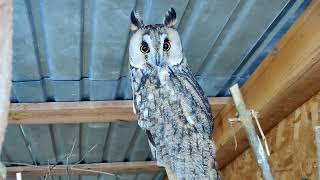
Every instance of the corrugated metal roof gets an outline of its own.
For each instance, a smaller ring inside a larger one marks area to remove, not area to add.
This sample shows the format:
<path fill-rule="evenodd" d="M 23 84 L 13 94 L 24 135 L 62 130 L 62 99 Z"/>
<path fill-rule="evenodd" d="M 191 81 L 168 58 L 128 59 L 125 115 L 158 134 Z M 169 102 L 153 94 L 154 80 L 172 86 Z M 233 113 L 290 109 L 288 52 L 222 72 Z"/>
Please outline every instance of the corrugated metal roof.
<path fill-rule="evenodd" d="M 178 17 L 178 30 L 181 36 L 182 44 L 189 63 L 207 96 L 228 95 L 228 86 L 235 82 L 243 83 L 247 79 L 262 60 L 273 48 L 275 44 L 309 3 L 311 0 L 271 0 L 267 1 L 251 0 L 160 0 L 125 0 L 121 1 L 105 0 L 14 0 L 13 77 L 12 102 L 33 102 L 132 99 L 128 76 L 128 62 L 129 16 L 132 9 L 137 9 L 142 15 L 146 24 L 153 23 L 161 23 L 164 14 L 171 6 L 176 9 Z M 98 123 L 93 124 L 35 125 L 9 125 L 2 158 L 8 161 L 43 164 L 47 164 L 49 159 L 52 163 L 62 160 L 69 152 L 75 138 L 78 142 L 68 163 L 77 162 L 91 146 L 97 144 L 96 148 L 85 158 L 84 163 L 126 161 L 149 160 L 151 156 L 144 132 L 139 129 L 136 123 Z M 124 179 L 161 179 L 164 173 L 154 174 L 142 173 L 120 176 Z M 114 177 L 99 176 L 82 176 L 81 179 L 114 179 Z M 66 177 L 54 178 L 64 180 Z M 77 175 L 74 179 L 80 179 Z"/>

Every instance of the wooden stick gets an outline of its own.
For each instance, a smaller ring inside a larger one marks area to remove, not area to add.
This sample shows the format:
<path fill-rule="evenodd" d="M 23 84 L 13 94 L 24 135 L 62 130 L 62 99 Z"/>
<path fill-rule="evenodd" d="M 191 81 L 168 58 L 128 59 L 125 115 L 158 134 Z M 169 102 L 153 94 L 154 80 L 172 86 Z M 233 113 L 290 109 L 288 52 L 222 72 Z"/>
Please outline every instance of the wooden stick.
<path fill-rule="evenodd" d="M 265 180 L 273 180 L 273 178 L 270 167 L 267 160 L 267 157 L 262 145 L 256 132 L 254 126 L 252 122 L 252 118 L 250 110 L 248 110 L 245 104 L 241 93 L 238 84 L 236 84 L 230 88 L 231 93 L 237 110 L 239 112 L 239 116 L 241 121 L 242 122 L 248 139 L 251 147 L 252 148 L 256 158 L 258 165 L 260 168 L 262 172 L 262 174 Z"/>
<path fill-rule="evenodd" d="M 175 172 L 172 171 L 169 167 L 165 167 L 165 168 L 167 175 L 167 179 L 170 180 L 177 180 L 177 178 Z"/>
<path fill-rule="evenodd" d="M 152 161 L 139 161 L 135 162 L 123 162 L 103 163 L 87 164 L 65 165 L 58 165 L 51 169 L 47 165 L 39 166 L 19 166 L 7 167 L 8 176 L 16 176 L 16 173 L 21 172 L 23 176 L 45 176 L 50 169 L 50 175 L 55 176 L 62 176 L 67 175 L 66 169 L 68 168 L 70 175 L 96 175 L 100 173 L 102 174 L 107 173 L 112 173 L 117 174 L 121 173 L 140 172 L 158 172 L 164 170 L 161 166 L 157 166 L 156 162 Z"/>
<path fill-rule="evenodd" d="M 320 180 L 320 126 L 315 126 L 315 139 L 317 150 L 317 179 Z"/>

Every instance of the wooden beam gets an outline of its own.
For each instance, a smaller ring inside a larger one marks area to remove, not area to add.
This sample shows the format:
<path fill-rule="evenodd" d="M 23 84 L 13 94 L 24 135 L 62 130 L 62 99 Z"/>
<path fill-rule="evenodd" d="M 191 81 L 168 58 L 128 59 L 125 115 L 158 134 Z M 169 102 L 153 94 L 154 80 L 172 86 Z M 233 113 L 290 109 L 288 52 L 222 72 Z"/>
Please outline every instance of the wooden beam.
<path fill-rule="evenodd" d="M 294 24 L 280 41 L 273 52 L 269 54 L 263 62 L 241 89 L 245 101 L 249 108 L 259 112 L 259 117 L 260 123 L 264 131 L 268 131 L 316 93 L 320 90 L 320 22 L 320 0 L 315 0 L 310 5 Z M 235 116 L 235 107 L 225 107 L 217 117 L 214 135 L 216 141 L 217 151 L 217 157 L 219 164 L 219 168 L 223 167 L 234 159 L 245 150 L 248 148 L 248 142 L 241 124 L 233 124 L 234 133 L 227 119 Z M 234 132 L 238 143 L 237 149 L 235 151 Z"/>
<path fill-rule="evenodd" d="M 9 116 L 9 124 L 43 124 L 66 123 L 82 123 L 101 122 L 128 121 L 132 121 L 136 120 L 136 116 L 133 114 L 132 105 L 132 101 L 126 100 L 119 101 L 94 101 L 72 102 L 60 102 L 38 103 L 15 103 L 11 104 Z M 232 99 L 228 97 L 222 97 L 218 98 L 209 98 L 210 105 L 212 106 L 213 111 L 217 114 L 227 105 L 232 104 Z"/>
<path fill-rule="evenodd" d="M 156 162 L 152 161 L 139 161 L 135 162 L 124 162 L 102 163 L 88 164 L 66 165 L 58 165 L 50 170 L 50 175 L 55 176 L 63 176 L 67 175 L 67 168 L 70 175 L 96 175 L 100 172 L 110 173 L 113 174 L 127 173 L 150 172 L 155 172 L 164 171 L 164 168 L 157 166 Z M 21 172 L 23 176 L 44 176 L 48 175 L 49 168 L 47 164 L 42 166 L 19 166 L 7 167 L 7 176 L 15 176 L 16 173 Z"/>
<path fill-rule="evenodd" d="M 12 6 L 12 0 L 0 0 L 0 154 L 1 150 L 5 137 L 5 133 L 7 125 L 9 108 L 10 100 L 10 95 L 12 82 L 11 78 L 12 60 Z M 0 180 L 5 178 L 5 170 L 1 164 L 0 171 Z"/>

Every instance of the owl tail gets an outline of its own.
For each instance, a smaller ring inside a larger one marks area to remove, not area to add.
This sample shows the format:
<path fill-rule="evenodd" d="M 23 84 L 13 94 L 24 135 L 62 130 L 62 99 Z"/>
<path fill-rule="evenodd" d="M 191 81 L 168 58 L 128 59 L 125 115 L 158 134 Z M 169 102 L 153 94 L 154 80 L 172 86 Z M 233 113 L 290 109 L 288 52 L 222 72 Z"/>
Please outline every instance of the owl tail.
<path fill-rule="evenodd" d="M 198 146 L 195 145 L 189 146 L 190 144 L 184 141 L 184 145 L 187 145 L 183 152 L 181 152 L 181 157 L 180 155 L 176 155 L 173 161 L 171 161 L 175 171 L 176 176 L 178 180 L 221 180 L 217 167 L 217 163 L 215 159 L 215 148 L 213 143 L 211 139 L 207 138 L 195 138 L 189 141 L 192 142 L 197 142 Z"/>

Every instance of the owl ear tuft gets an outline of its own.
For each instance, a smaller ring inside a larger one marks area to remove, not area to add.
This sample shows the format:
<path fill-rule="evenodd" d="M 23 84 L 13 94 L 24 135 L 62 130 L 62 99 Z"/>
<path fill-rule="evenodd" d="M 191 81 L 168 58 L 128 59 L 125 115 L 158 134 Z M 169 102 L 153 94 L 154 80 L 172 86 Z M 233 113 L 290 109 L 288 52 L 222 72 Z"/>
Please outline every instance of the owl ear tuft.
<path fill-rule="evenodd" d="M 143 21 L 138 12 L 134 10 L 131 13 L 131 30 L 134 31 L 138 30 L 140 28 L 144 27 Z"/>
<path fill-rule="evenodd" d="M 174 9 L 172 8 L 170 8 L 167 12 L 164 18 L 163 24 L 169 27 L 174 27 L 174 26 L 176 23 L 176 13 Z"/>

